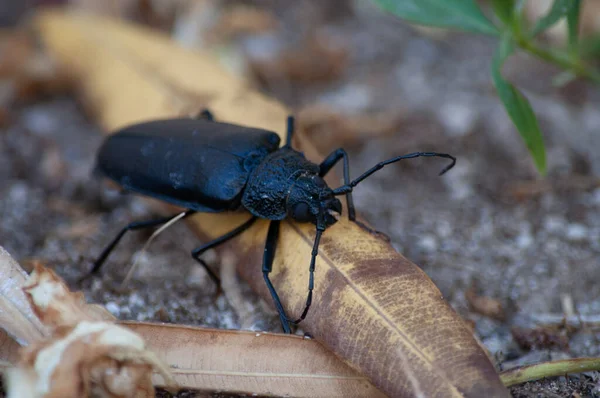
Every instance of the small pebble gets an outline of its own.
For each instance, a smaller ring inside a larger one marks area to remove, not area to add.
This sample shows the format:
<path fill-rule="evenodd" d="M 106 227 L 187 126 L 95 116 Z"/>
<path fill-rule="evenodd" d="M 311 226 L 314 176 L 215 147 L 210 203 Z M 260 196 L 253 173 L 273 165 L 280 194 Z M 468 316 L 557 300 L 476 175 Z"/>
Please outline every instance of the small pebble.
<path fill-rule="evenodd" d="M 419 240 L 419 245 L 424 251 L 428 252 L 432 252 L 436 250 L 438 246 L 437 238 L 432 235 L 425 235 Z"/>
<path fill-rule="evenodd" d="M 530 246 L 531 246 L 534 241 L 533 237 L 529 231 L 524 231 L 518 235 L 516 239 L 516 243 L 519 248 L 524 249 Z"/>
<path fill-rule="evenodd" d="M 568 225 L 566 231 L 566 236 L 568 240 L 575 241 L 580 241 L 585 240 L 589 233 L 587 227 L 581 224 L 575 223 Z"/>
<path fill-rule="evenodd" d="M 550 215 L 545 218 L 544 222 L 544 226 L 547 231 L 552 232 L 557 232 L 563 230 L 566 223 L 566 221 L 562 217 L 554 215 Z"/>
<path fill-rule="evenodd" d="M 118 317 L 120 314 L 120 307 L 114 302 L 107 302 L 105 305 L 105 307 L 110 313 L 116 317 Z"/>
<path fill-rule="evenodd" d="M 143 307 L 145 304 L 145 302 L 143 298 L 138 294 L 134 292 L 129 297 L 129 306 L 134 307 L 138 306 L 139 307 Z"/>
<path fill-rule="evenodd" d="M 453 137 L 461 137 L 466 135 L 472 131 L 477 121 L 477 113 L 474 107 L 464 101 L 448 102 L 439 108 L 439 118 L 445 129 L 448 134 Z"/>

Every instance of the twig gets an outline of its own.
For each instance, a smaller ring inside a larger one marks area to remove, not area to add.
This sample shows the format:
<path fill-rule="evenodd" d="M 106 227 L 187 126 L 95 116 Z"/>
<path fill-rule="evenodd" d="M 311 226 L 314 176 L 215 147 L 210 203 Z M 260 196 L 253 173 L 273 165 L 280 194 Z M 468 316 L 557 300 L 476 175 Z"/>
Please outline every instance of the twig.
<path fill-rule="evenodd" d="M 185 216 L 187 212 L 182 212 L 175 216 L 170 220 L 154 232 L 148 239 L 141 250 L 136 256 L 134 261 L 127 273 L 126 276 L 121 284 L 121 288 L 124 288 L 130 280 L 134 272 L 137 267 L 139 260 L 142 256 L 147 250 L 150 245 L 155 238 L 166 229 L 171 226 Z"/>
<path fill-rule="evenodd" d="M 561 360 L 514 368 L 500 373 L 500 377 L 505 386 L 509 387 L 513 385 L 548 377 L 563 376 L 570 373 L 579 373 L 591 371 L 596 371 L 600 370 L 600 358 L 580 358 L 576 359 Z"/>

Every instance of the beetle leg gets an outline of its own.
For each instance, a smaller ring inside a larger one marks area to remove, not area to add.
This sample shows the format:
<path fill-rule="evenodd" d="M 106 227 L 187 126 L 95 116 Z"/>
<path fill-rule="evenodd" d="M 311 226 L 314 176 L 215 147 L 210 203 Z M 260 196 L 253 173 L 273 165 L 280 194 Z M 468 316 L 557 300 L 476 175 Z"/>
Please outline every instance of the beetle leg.
<path fill-rule="evenodd" d="M 327 156 L 319 166 L 320 168 L 319 176 L 324 177 L 335 165 L 339 160 L 343 159 L 343 175 L 345 184 L 349 184 L 351 180 L 349 174 L 349 163 L 348 156 L 346 152 L 343 148 L 338 148 Z M 348 213 L 348 217 L 350 221 L 356 222 L 356 213 L 352 195 L 351 191 L 346 194 Z"/>
<path fill-rule="evenodd" d="M 344 185 L 333 190 L 334 195 L 340 195 L 345 194 L 348 199 L 354 187 L 373 174 L 387 165 L 406 159 L 410 159 L 420 157 L 440 157 L 450 159 L 451 163 L 446 166 L 438 175 L 442 175 L 452 168 L 453 168 L 456 162 L 456 158 L 448 154 L 433 152 L 416 152 L 392 158 L 378 163 L 354 180 L 349 181 L 347 155 L 343 149 L 339 149 L 328 156 L 321 164 L 321 171 L 325 169 L 325 173 L 338 161 L 340 157 L 344 157 L 344 173 L 345 185 Z M 362 223 L 355 220 L 354 210 L 352 204 L 352 210 L 349 202 L 349 218 L 364 228 L 372 232 L 380 233 L 371 229 Z M 354 216 L 350 216 L 352 212 Z M 390 238 L 386 236 L 388 241 Z"/>
<path fill-rule="evenodd" d="M 196 117 L 196 119 L 203 119 L 209 121 L 214 121 L 214 115 L 206 108 L 205 108 L 201 111 L 200 111 Z"/>
<path fill-rule="evenodd" d="M 320 168 L 319 176 L 323 177 L 336 165 L 339 160 L 343 159 L 343 172 L 344 182 L 347 186 L 351 182 L 349 174 L 349 160 L 346 151 L 342 148 L 338 148 L 327 156 L 319 166 Z M 383 235 L 388 242 L 390 239 L 387 235 L 379 231 L 373 229 L 360 221 L 356 220 L 356 213 L 351 190 L 346 195 L 348 211 L 348 216 L 349 220 L 355 223 L 370 233 L 378 235 Z"/>
<path fill-rule="evenodd" d="M 297 320 L 292 322 L 297 325 L 303 320 L 304 320 L 308 312 L 312 302 L 312 298 L 314 286 L 314 274 L 316 262 L 316 258 L 318 254 L 318 249 L 323 229 L 317 229 L 312 251 L 311 254 L 311 260 L 309 270 L 309 275 L 308 294 L 304 309 L 301 315 Z"/>
<path fill-rule="evenodd" d="M 127 231 L 143 229 L 157 226 L 165 223 L 171 220 L 180 214 L 179 212 L 177 215 L 173 216 L 165 217 L 158 219 L 139 222 L 133 222 L 123 228 L 116 236 L 113 240 L 102 252 L 95 262 L 91 271 L 79 280 L 82 281 L 99 272 L 105 261 Z M 187 210 L 182 218 L 185 218 L 195 213 L 195 210 Z"/>
<path fill-rule="evenodd" d="M 257 217 L 253 216 L 248 220 L 244 223 L 233 230 L 193 250 L 191 254 L 193 258 L 201 264 L 211 279 L 220 291 L 220 280 L 214 273 L 210 268 L 206 262 L 200 258 L 201 254 L 208 250 L 217 246 L 235 237 L 241 233 L 246 230 L 256 221 Z"/>
<path fill-rule="evenodd" d="M 263 261 L 262 270 L 264 279 L 279 314 L 280 319 L 283 331 L 286 333 L 290 334 L 291 330 L 289 324 L 289 319 L 285 313 L 279 297 L 269 278 L 269 274 L 272 270 L 273 263 L 275 256 L 279 232 L 280 220 L 275 220 L 270 223 L 263 256 Z"/>
<path fill-rule="evenodd" d="M 285 147 L 291 148 L 292 146 L 292 141 L 293 135 L 295 131 L 295 118 L 291 115 L 289 115 L 287 119 L 287 130 Z"/>

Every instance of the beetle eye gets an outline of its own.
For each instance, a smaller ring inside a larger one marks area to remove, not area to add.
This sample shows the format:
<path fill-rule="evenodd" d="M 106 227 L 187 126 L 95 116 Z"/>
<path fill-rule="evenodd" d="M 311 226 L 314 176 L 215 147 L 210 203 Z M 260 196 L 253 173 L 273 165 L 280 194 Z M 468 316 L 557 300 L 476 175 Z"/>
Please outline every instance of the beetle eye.
<path fill-rule="evenodd" d="M 300 222 L 308 222 L 312 220 L 312 215 L 309 208 L 308 204 L 304 202 L 301 202 L 294 206 L 292 214 L 292 218 Z"/>

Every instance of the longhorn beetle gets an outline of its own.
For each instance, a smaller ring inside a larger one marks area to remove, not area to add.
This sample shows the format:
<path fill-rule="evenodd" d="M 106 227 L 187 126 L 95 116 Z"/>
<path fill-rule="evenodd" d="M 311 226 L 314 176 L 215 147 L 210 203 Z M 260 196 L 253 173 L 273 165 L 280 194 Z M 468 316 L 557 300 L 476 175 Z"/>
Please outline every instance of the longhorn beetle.
<path fill-rule="evenodd" d="M 342 148 L 335 150 L 318 165 L 307 160 L 302 153 L 291 148 L 295 120 L 290 116 L 287 120 L 287 136 L 285 144 L 279 148 L 280 138 L 275 132 L 214 121 L 211 113 L 205 109 L 196 119 L 186 118 L 152 121 L 129 126 L 108 137 L 98 152 L 96 170 L 119 184 L 126 190 L 152 197 L 187 209 L 184 218 L 198 212 L 222 212 L 244 209 L 250 212 L 251 217 L 235 229 L 193 250 L 192 255 L 206 270 L 212 280 L 219 284 L 218 278 L 200 257 L 202 253 L 235 237 L 247 229 L 259 218 L 271 220 L 266 240 L 262 265 L 263 277 L 279 314 L 284 332 L 291 333 L 290 324 L 297 324 L 305 318 L 311 305 L 314 285 L 314 269 L 320 240 L 324 230 L 336 222 L 342 211 L 342 204 L 335 196 L 346 195 L 349 220 L 367 227 L 357 221 L 352 195 L 353 188 L 378 170 L 389 164 L 405 159 L 420 157 L 440 157 L 452 160 L 439 174 L 443 174 L 454 166 L 456 159 L 448 154 L 432 152 L 416 152 L 392 158 L 377 164 L 354 180 L 350 179 L 347 153 Z M 317 226 L 309 268 L 308 294 L 303 312 L 298 319 L 288 318 L 269 276 L 274 260 L 281 220 L 287 218 L 304 223 L 309 222 Z M 97 273 L 111 252 L 127 231 L 154 227 L 168 222 L 173 216 L 140 222 L 134 222 L 124 227 L 98 257 L 89 275 Z M 332 190 L 322 179 L 340 159 L 343 163 L 344 185 Z"/>

